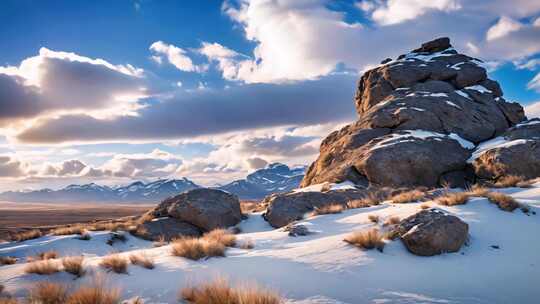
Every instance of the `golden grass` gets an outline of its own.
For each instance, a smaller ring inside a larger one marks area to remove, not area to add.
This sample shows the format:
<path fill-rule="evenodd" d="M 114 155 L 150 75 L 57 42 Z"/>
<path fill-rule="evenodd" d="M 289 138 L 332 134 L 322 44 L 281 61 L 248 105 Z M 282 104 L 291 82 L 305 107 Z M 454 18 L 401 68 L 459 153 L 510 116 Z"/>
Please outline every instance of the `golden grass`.
<path fill-rule="evenodd" d="M 188 286 L 182 289 L 179 294 L 179 299 L 192 304 L 279 304 L 284 303 L 282 299 L 277 293 L 253 284 L 237 287 L 231 287 L 228 281 L 224 279 L 216 279 L 210 282 L 201 284 L 199 286 L 193 287 Z"/>
<path fill-rule="evenodd" d="M 39 282 L 33 286 L 30 290 L 28 297 L 28 302 L 34 304 L 63 304 L 66 302 L 68 295 L 68 287 L 63 284 L 44 281 L 46 282 Z"/>
<path fill-rule="evenodd" d="M 257 201 L 241 201 L 240 204 L 241 212 L 244 214 L 261 211 L 263 210 L 263 206 Z"/>
<path fill-rule="evenodd" d="M 481 197 L 486 197 L 486 195 L 490 192 L 489 188 L 474 184 L 471 188 L 467 190 L 467 192 L 470 196 Z"/>
<path fill-rule="evenodd" d="M 130 262 L 134 265 L 137 265 L 143 267 L 147 269 L 152 269 L 155 267 L 153 258 L 143 253 L 140 253 L 136 254 L 131 254 L 129 257 Z"/>
<path fill-rule="evenodd" d="M 73 256 L 71 257 L 66 257 L 62 258 L 62 264 L 65 272 L 66 272 L 70 273 L 79 277 L 84 276 L 85 272 L 83 265 L 84 257 L 82 256 Z"/>
<path fill-rule="evenodd" d="M 14 298 L 9 298 L 11 297 L 5 298 L 0 297 L 0 304 L 18 304 L 19 302 Z"/>
<path fill-rule="evenodd" d="M 369 222 L 370 221 L 374 223 L 378 223 L 379 221 L 379 216 L 377 215 L 368 215 Z"/>
<path fill-rule="evenodd" d="M 320 207 L 315 207 L 313 213 L 312 213 L 315 217 L 315 215 L 334 214 L 340 213 L 345 209 L 343 205 L 341 204 L 330 204 Z"/>
<path fill-rule="evenodd" d="M 220 243 L 225 246 L 228 247 L 234 247 L 236 244 L 236 236 L 230 232 L 224 229 L 216 229 L 204 234 L 202 238 L 207 241 L 211 242 L 214 241 Z"/>
<path fill-rule="evenodd" d="M 76 225 L 72 226 L 69 226 L 57 228 L 51 231 L 52 234 L 55 235 L 68 235 L 77 234 L 82 235 L 86 230 L 85 226 L 81 225 Z"/>
<path fill-rule="evenodd" d="M 226 247 L 222 243 L 212 240 L 207 240 L 196 238 L 181 238 L 173 241 L 171 249 L 171 255 L 187 258 L 193 260 L 198 260 L 202 258 L 217 257 L 221 257 L 225 256 Z"/>
<path fill-rule="evenodd" d="M 160 247 L 168 244 L 168 243 L 163 235 L 161 235 L 157 240 L 153 242 L 153 247 Z"/>
<path fill-rule="evenodd" d="M 24 241 L 38 238 L 42 236 L 42 232 L 41 231 L 37 229 L 34 229 L 32 230 L 21 232 L 18 233 L 13 236 L 13 240 L 20 242 Z"/>
<path fill-rule="evenodd" d="M 1 256 L 0 259 L 0 265 L 11 265 L 16 263 L 17 262 L 17 258 L 9 256 Z"/>
<path fill-rule="evenodd" d="M 44 261 L 40 261 L 32 262 L 27 264 L 24 269 L 25 273 L 43 275 L 48 275 L 59 272 L 60 270 L 59 264 L 55 261 L 51 260 L 42 260 Z"/>
<path fill-rule="evenodd" d="M 103 258 L 100 264 L 100 266 L 104 268 L 108 271 L 111 272 L 111 271 L 119 274 L 123 274 L 127 273 L 127 270 L 128 266 L 127 261 L 125 258 L 118 254 L 112 254 Z"/>
<path fill-rule="evenodd" d="M 383 225 L 386 226 L 392 225 L 396 225 L 400 223 L 400 218 L 396 216 L 391 216 L 393 217 L 390 217 L 385 221 Z"/>
<path fill-rule="evenodd" d="M 371 249 L 376 249 L 382 252 L 386 243 L 383 240 L 383 235 L 378 232 L 380 231 L 376 229 L 372 229 L 367 231 L 360 231 L 354 232 L 348 236 L 344 240 L 345 242 L 360 248 L 368 250 Z"/>
<path fill-rule="evenodd" d="M 428 204 L 424 204 L 420 205 L 420 207 L 423 211 L 424 210 L 431 208 L 432 207 Z"/>
<path fill-rule="evenodd" d="M 441 205 L 448 206 L 463 205 L 467 203 L 471 195 L 467 192 L 449 192 L 442 196 L 437 197 L 436 202 Z"/>
<path fill-rule="evenodd" d="M 393 203 L 397 204 L 415 202 L 420 200 L 424 198 L 425 196 L 425 192 L 415 189 L 416 190 L 405 191 L 407 192 L 402 192 L 391 197 L 390 199 Z"/>
<path fill-rule="evenodd" d="M 516 209 L 520 207 L 520 205 L 515 199 L 510 196 L 500 192 L 492 192 L 488 193 L 486 197 L 487 197 L 489 201 L 495 204 L 502 210 L 511 212 Z"/>
<path fill-rule="evenodd" d="M 103 278 L 99 276 L 94 278 L 91 284 L 80 287 L 68 297 L 66 304 L 120 304 L 120 290 L 116 288 L 110 288 L 108 282 L 102 279 Z"/>
<path fill-rule="evenodd" d="M 35 261 L 44 260 L 55 259 L 59 257 L 58 253 L 57 252 L 53 250 L 49 250 L 49 251 L 42 252 L 38 254 L 35 256 L 30 256 L 26 258 L 27 262 L 31 262 Z"/>
<path fill-rule="evenodd" d="M 528 180 L 524 177 L 522 176 L 512 175 L 508 175 L 500 178 L 494 183 L 493 182 L 493 186 L 497 188 L 516 187 L 526 188 L 531 187 L 534 182 L 533 180 Z"/>

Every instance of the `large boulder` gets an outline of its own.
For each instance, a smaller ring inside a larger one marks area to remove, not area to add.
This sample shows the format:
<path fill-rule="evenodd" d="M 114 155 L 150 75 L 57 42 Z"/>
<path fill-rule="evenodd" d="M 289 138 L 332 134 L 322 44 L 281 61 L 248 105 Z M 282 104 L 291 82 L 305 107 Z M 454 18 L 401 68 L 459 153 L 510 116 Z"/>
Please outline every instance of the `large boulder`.
<path fill-rule="evenodd" d="M 220 190 L 204 188 L 199 188 L 188 191 L 174 197 L 165 200 L 151 212 L 153 216 L 160 217 L 171 217 L 195 226 L 203 231 L 210 231 L 217 228 L 223 228 L 235 225 L 242 220 L 242 215 L 240 207 L 240 203 L 237 196 Z"/>
<path fill-rule="evenodd" d="M 355 190 L 349 189 L 347 190 L 334 190 L 326 192 L 312 191 L 291 192 L 282 194 L 274 194 L 269 196 L 264 199 L 263 204 L 268 206 L 264 216 L 271 226 L 278 228 L 285 226 L 295 221 L 303 218 L 306 213 L 313 211 L 316 207 L 319 208 L 332 204 L 340 204 L 345 206 L 349 201 L 365 197 L 367 192 L 364 190 Z"/>
<path fill-rule="evenodd" d="M 136 231 L 137 236 L 139 236 L 145 239 L 156 241 L 163 237 L 165 241 L 170 241 L 176 238 L 185 237 L 197 237 L 202 235 L 202 230 L 193 225 L 175 218 L 167 217 L 163 217 L 161 218 L 156 218 L 138 225 Z"/>
<path fill-rule="evenodd" d="M 448 38 L 440 38 L 423 44 L 420 48 L 400 56 L 364 73 L 359 82 L 355 97 L 355 103 L 359 120 L 330 134 L 321 144 L 319 157 L 309 168 L 301 184 L 304 187 L 325 182 L 337 183 L 348 180 L 362 186 L 437 186 L 450 182 L 455 185 L 465 185 L 463 179 L 470 177 L 472 171 L 467 163 L 471 151 L 477 144 L 501 135 L 510 127 L 525 119 L 523 108 L 519 104 L 507 102 L 502 97 L 503 93 L 497 82 L 488 78 L 482 61 L 459 53 L 451 46 Z"/>
<path fill-rule="evenodd" d="M 397 227 L 397 232 L 405 246 L 411 253 L 422 256 L 431 256 L 448 252 L 457 252 L 466 241 L 468 237 L 468 224 L 464 222 L 456 216 L 450 215 L 439 209 L 423 210 L 403 220 Z"/>
<path fill-rule="evenodd" d="M 540 176 L 540 119 L 534 119 L 519 124 L 508 130 L 499 137 L 483 143 L 477 148 L 470 160 L 477 176 L 482 179 L 493 180 L 510 175 L 522 176 L 526 178 L 534 178 Z"/>

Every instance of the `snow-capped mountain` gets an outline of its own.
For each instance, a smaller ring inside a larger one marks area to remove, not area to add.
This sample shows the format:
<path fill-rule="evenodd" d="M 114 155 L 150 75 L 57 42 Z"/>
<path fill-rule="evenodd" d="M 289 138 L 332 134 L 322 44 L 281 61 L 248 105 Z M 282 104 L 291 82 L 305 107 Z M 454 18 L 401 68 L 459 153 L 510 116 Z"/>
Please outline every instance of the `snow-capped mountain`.
<path fill-rule="evenodd" d="M 200 187 L 189 179 L 183 178 L 181 179 L 163 179 L 147 183 L 137 181 L 125 186 L 109 187 L 93 183 L 81 185 L 74 184 L 58 190 L 44 189 L 32 191 L 11 191 L 0 193 L 0 200 L 19 202 L 128 202 L 158 202 L 168 197 L 173 196 L 185 191 Z M 245 179 L 235 181 L 216 188 L 236 194 L 242 199 L 259 199 L 271 193 L 286 192 L 298 187 L 303 177 L 305 167 L 290 168 L 282 163 L 275 163 L 249 174 Z"/>
<path fill-rule="evenodd" d="M 260 199 L 270 194 L 290 191 L 298 187 L 304 175 L 306 168 L 305 166 L 300 167 L 290 168 L 286 165 L 279 163 L 273 163 L 262 169 L 260 169 L 250 174 L 244 179 L 234 181 L 218 188 L 235 194 L 244 199 Z"/>

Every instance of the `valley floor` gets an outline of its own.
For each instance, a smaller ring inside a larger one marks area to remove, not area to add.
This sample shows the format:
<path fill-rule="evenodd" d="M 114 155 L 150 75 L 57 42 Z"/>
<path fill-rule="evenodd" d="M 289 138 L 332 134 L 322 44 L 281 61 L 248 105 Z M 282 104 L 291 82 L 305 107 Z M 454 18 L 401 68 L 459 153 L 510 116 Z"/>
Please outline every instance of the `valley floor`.
<path fill-rule="evenodd" d="M 368 208 L 347 210 L 339 214 L 315 216 L 302 221 L 314 234 L 301 237 L 290 237 L 281 229 L 272 229 L 257 212 L 240 224 L 243 233 L 237 235 L 239 242 L 250 240 L 256 245 L 253 249 L 230 248 L 227 252 L 227 257 L 193 261 L 170 255 L 170 245 L 154 248 L 152 243 L 129 236 L 127 242 L 112 246 L 105 244 L 109 232 L 93 232 L 91 241 L 76 240 L 75 236 L 48 236 L 24 242 L 0 244 L 0 254 L 23 258 L 47 250 L 56 250 L 62 256 L 84 254 L 86 268 L 91 270 L 85 277 L 75 280 L 72 275 L 63 272 L 47 276 L 24 273 L 24 262 L 0 267 L 0 284 L 5 285 L 7 291 L 16 296 L 24 296 L 28 287 L 40 280 L 64 281 L 70 284 L 79 284 L 90 280 L 93 272 L 104 272 L 98 265 L 104 255 L 116 250 L 125 255 L 142 251 L 155 258 L 156 266 L 152 271 L 130 264 L 127 274 L 106 273 L 112 283 L 122 289 L 124 299 L 140 296 L 148 303 L 178 303 L 177 294 L 182 287 L 213 278 L 225 276 L 234 282 L 254 282 L 277 291 L 290 303 L 459 303 L 539 303 L 540 296 L 540 182 L 527 189 L 510 188 L 502 190 L 528 205 L 535 214 L 527 215 L 518 210 L 511 213 L 502 211 L 483 198 L 474 198 L 466 205 L 447 207 L 428 202 L 432 206 L 456 215 L 469 224 L 470 242 L 460 252 L 430 257 L 415 256 L 408 252 L 400 241 L 389 241 L 382 253 L 376 250 L 364 251 L 346 244 L 343 240 L 350 232 L 377 227 L 384 230 L 381 223 L 393 215 L 403 218 L 418 211 L 423 203 L 397 204 L 386 203 Z M 379 215 L 379 224 L 370 222 L 367 215 Z"/>

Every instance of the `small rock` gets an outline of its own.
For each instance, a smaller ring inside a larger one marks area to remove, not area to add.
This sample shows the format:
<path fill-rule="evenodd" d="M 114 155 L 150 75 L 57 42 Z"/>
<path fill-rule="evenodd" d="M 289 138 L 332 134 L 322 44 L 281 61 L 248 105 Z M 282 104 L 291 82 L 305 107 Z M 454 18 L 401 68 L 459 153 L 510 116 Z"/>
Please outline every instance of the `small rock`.
<path fill-rule="evenodd" d="M 491 245 L 490 247 L 494 249 L 499 249 L 501 248 L 497 245 Z"/>
<path fill-rule="evenodd" d="M 293 237 L 300 236 L 305 236 L 311 234 L 311 233 L 308 228 L 304 225 L 294 225 L 288 224 L 284 229 L 284 231 L 289 232 L 288 235 Z"/>

